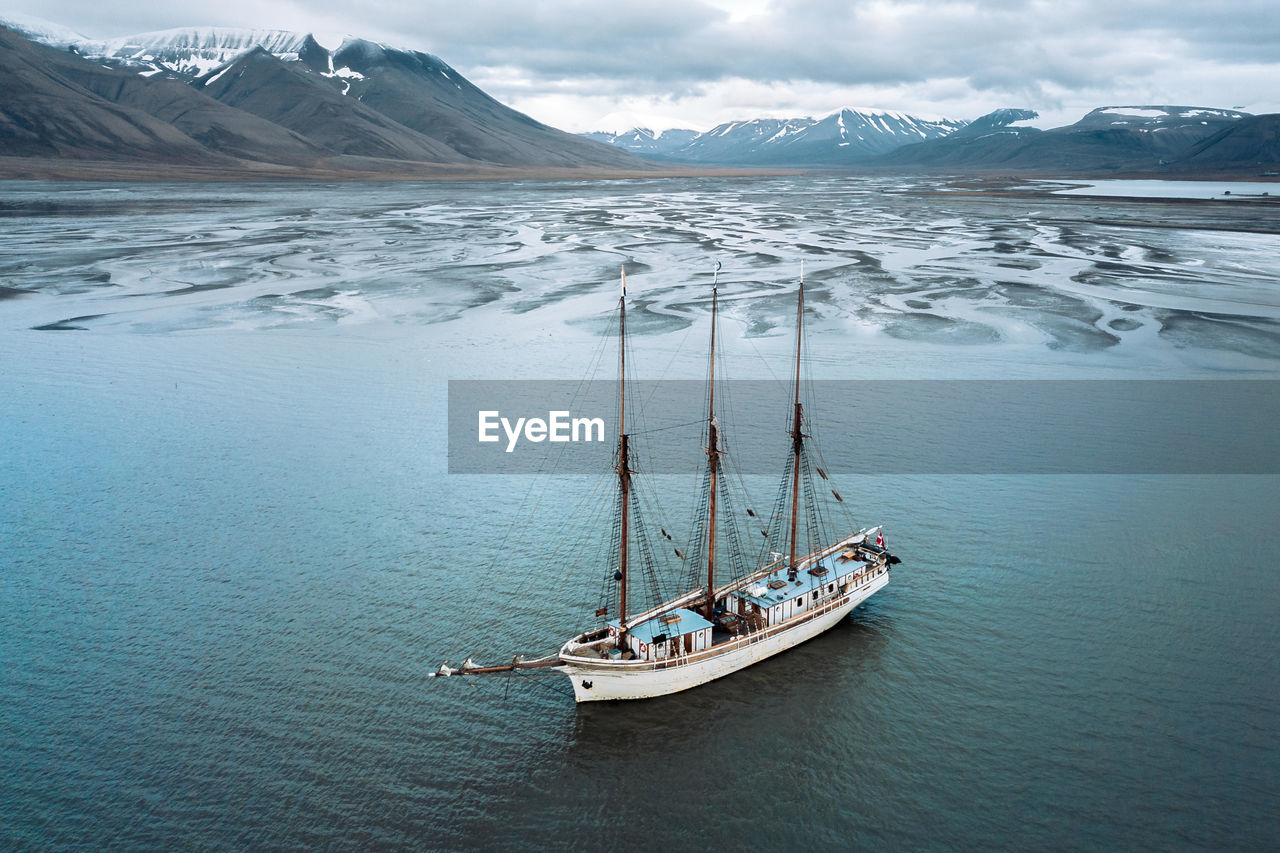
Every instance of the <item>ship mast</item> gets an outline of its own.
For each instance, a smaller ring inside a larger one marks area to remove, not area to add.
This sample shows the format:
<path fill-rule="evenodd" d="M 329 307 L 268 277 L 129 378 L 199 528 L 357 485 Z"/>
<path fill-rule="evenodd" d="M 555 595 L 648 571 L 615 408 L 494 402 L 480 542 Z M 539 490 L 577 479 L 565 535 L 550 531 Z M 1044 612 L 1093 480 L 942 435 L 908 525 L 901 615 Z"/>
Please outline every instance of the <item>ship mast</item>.
<path fill-rule="evenodd" d="M 717 262 L 713 276 L 713 296 L 711 320 L 711 337 L 709 363 L 708 441 L 707 447 L 709 476 L 706 619 L 714 622 L 714 589 L 716 542 L 716 513 L 717 485 L 720 451 L 717 420 L 715 414 L 715 354 L 718 301 L 718 272 L 721 265 Z"/>
<path fill-rule="evenodd" d="M 802 418 L 802 405 L 800 401 L 800 366 L 802 342 L 804 304 L 803 273 L 802 266 L 798 295 L 798 305 L 796 325 L 796 349 L 794 391 L 794 406 L 793 423 L 791 432 L 793 452 L 792 469 L 792 492 L 790 534 L 790 549 L 788 563 L 788 579 L 795 581 L 798 569 L 796 559 L 798 532 L 798 512 L 801 456 L 803 449 Z"/>
<path fill-rule="evenodd" d="M 628 514 L 631 471 L 629 467 L 628 437 L 625 431 L 626 320 L 625 309 L 626 283 L 624 267 L 621 274 L 622 290 L 619 305 L 619 427 L 617 472 L 619 480 L 620 508 L 619 597 L 619 623 L 618 640 L 620 649 L 626 631 L 628 548 Z"/>

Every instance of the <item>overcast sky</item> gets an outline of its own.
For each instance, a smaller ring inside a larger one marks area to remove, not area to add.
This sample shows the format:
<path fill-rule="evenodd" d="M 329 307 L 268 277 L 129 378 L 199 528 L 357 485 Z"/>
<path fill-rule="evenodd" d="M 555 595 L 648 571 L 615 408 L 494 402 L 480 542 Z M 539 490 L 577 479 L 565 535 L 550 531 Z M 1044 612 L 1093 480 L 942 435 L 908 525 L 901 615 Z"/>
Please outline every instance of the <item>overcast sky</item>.
<path fill-rule="evenodd" d="M 40 16 L 97 39 L 193 24 L 312 31 L 330 47 L 347 34 L 434 53 L 498 99 L 546 123 L 572 131 L 681 127 L 703 130 L 728 120 L 827 114 L 843 106 L 882 108 L 969 120 L 1000 106 L 1039 110 L 1043 127 L 1071 123 L 1096 105 L 1170 104 L 1238 108 L 1251 112 L 1280 112 L 1280 0 L 995 0 L 922 2 L 839 0 L 446 0 L 221 0 L 217 3 L 158 0 L 0 0 L 0 11 Z"/>

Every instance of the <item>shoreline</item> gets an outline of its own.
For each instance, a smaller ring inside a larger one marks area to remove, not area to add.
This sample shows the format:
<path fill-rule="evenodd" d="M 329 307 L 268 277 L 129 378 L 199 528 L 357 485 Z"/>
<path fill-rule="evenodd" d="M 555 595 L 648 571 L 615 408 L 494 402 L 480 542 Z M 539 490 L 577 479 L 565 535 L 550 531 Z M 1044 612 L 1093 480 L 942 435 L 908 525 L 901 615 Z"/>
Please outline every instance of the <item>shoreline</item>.
<path fill-rule="evenodd" d="M 622 169 L 594 166 L 564 167 L 542 166 L 460 166 L 392 161 L 352 164 L 337 158 L 305 164 L 278 164 L 243 161 L 239 166 L 190 163 L 158 163 L 135 160 L 102 160 L 0 156 L 0 180 L 59 180 L 164 182 L 312 182 L 323 181 L 361 183 L 429 181 L 616 180 L 718 177 L 768 177 L 800 175 L 931 179 L 989 194 L 1028 181 L 1056 181 L 1081 185 L 1104 180 L 1226 181 L 1252 183 L 1280 183 L 1280 176 L 1237 172 L 1194 172 L 1186 173 L 1130 171 L 1096 173 L 1033 171 L 1006 173 L 990 171 L 885 169 L 870 166 L 842 168 L 803 166 L 719 166 L 657 162 L 646 168 Z"/>
<path fill-rule="evenodd" d="M 1030 199 L 1067 202 L 1071 201 L 1112 202 L 1228 207 L 1233 209 L 1248 206 L 1280 206 L 1280 194 L 1232 195 L 1228 198 L 1216 197 L 1207 198 L 1149 195 L 1134 195 L 1078 192 L 1064 193 L 1063 189 L 1084 190 L 1098 182 L 1114 180 L 1192 181 L 1192 178 L 1117 178 L 1113 177 L 1089 179 L 1077 177 L 1019 176 L 985 177 L 952 176 L 936 189 L 912 190 L 916 194 L 944 197 L 985 197 Z M 1033 181 L 1058 183 L 1056 187 L 1027 185 Z M 1224 179 L 1207 177 L 1193 180 L 1207 184 Z M 1280 181 L 1259 181 L 1247 183 L 1274 184 L 1280 189 Z M 1275 229 L 1268 229 L 1268 233 L 1280 229 L 1280 222 Z M 1231 182 L 1246 182 L 1236 179 Z"/>
<path fill-rule="evenodd" d="M 618 180 L 715 177 L 769 177 L 802 174 L 807 170 L 790 168 L 710 167 L 657 164 L 651 169 L 616 169 L 592 166 L 574 167 L 458 167 L 440 164 L 393 163 L 384 168 L 354 168 L 328 162 L 300 165 L 255 163 L 237 167 L 175 163 L 149 163 L 137 161 L 77 160 L 50 158 L 0 157 L 0 180 L 224 183 L 229 182 L 342 182 L 349 183 L 507 181 Z"/>

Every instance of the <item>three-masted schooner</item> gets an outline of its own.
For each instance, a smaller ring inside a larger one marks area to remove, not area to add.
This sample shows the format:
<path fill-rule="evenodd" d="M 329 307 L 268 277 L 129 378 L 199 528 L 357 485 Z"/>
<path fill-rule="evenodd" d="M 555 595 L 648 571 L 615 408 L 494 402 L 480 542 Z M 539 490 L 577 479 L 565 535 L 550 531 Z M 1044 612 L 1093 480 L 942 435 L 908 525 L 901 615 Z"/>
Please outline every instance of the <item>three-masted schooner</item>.
<path fill-rule="evenodd" d="M 801 554 L 800 506 L 803 493 L 812 502 L 811 469 L 827 480 L 827 472 L 811 463 L 801 393 L 801 360 L 804 326 L 804 279 L 798 289 L 793 397 L 789 431 L 791 439 L 776 537 L 786 536 L 785 551 L 765 550 L 753 569 L 721 581 L 717 576 L 718 479 L 723 475 L 724 444 L 715 404 L 718 285 L 713 283 L 710 356 L 706 422 L 705 518 L 699 533 L 698 582 L 683 595 L 633 612 L 628 588 L 631 572 L 631 503 L 634 473 L 627 415 L 625 270 L 618 308 L 619 347 L 619 428 L 614 468 L 616 479 L 615 555 L 616 617 L 565 642 L 557 654 L 533 661 L 513 660 L 509 665 L 477 667 L 470 660 L 453 670 L 445 663 L 435 675 L 477 675 L 549 667 L 569 676 L 576 702 L 648 698 L 677 692 L 717 679 L 786 650 L 831 628 L 889 581 L 890 567 L 900 561 L 886 550 L 881 527 L 862 530 L 816 547 L 811 530 Z M 743 548 L 737 536 L 730 536 L 730 547 Z"/>

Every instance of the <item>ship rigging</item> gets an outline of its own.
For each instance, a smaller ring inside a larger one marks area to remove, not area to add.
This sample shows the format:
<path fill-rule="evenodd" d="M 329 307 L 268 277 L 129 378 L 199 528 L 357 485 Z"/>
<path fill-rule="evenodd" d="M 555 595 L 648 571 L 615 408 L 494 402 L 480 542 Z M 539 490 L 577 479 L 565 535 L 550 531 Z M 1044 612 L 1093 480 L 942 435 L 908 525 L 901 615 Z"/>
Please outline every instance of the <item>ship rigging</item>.
<path fill-rule="evenodd" d="M 717 364 L 719 292 L 717 263 L 712 285 L 710 335 L 705 420 L 706 460 L 692 528 L 690 554 L 673 549 L 688 569 L 682 593 L 666 599 L 654 594 L 646 605 L 637 606 L 634 588 L 637 555 L 652 584 L 653 547 L 635 502 L 634 432 L 627 391 L 627 302 L 625 269 L 618 307 L 618 433 L 613 472 L 616 482 L 609 564 L 615 593 L 595 611 L 597 626 L 564 642 L 558 653 L 527 662 L 517 656 L 502 666 L 476 666 L 469 658 L 456 670 L 445 663 L 433 676 L 484 675 L 530 669 L 554 670 L 569 677 L 576 702 L 647 698 L 673 693 L 728 675 L 825 632 L 888 583 L 891 567 L 900 561 L 886 549 L 880 526 L 830 536 L 813 476 L 827 483 L 829 472 L 815 460 L 812 431 L 801 393 L 805 311 L 803 275 L 798 287 L 789 425 L 789 450 L 769 525 L 758 527 L 763 545 L 753 553 L 728 482 L 726 438 L 717 409 Z M 744 511 L 748 524 L 759 524 L 760 518 L 750 507 Z M 829 492 L 839 506 L 844 498 L 833 487 Z M 662 527 L 663 539 L 674 538 Z"/>

